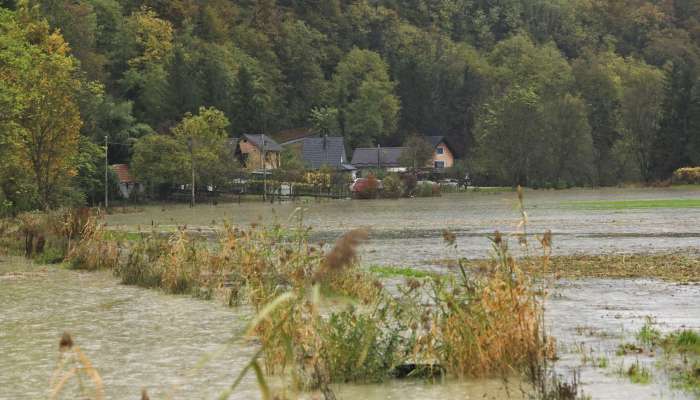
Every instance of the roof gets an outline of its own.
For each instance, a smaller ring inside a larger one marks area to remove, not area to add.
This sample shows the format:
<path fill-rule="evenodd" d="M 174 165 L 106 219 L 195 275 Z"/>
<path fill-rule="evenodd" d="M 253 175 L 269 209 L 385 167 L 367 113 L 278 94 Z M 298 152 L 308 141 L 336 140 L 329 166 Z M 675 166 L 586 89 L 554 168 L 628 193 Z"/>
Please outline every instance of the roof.
<path fill-rule="evenodd" d="M 406 147 L 378 147 L 374 148 L 358 148 L 353 152 L 352 165 L 358 168 L 365 167 L 378 167 L 382 168 L 387 167 L 400 167 L 399 158 Z"/>
<path fill-rule="evenodd" d="M 270 135 L 274 140 L 283 145 L 291 141 L 297 141 L 306 137 L 313 136 L 315 135 L 311 128 L 293 128 L 280 131 Z"/>
<path fill-rule="evenodd" d="M 259 149 L 263 149 L 263 141 L 265 151 L 281 152 L 283 150 L 281 146 L 274 140 L 268 136 L 263 134 L 244 134 L 242 138 L 246 140 L 251 143 Z"/>
<path fill-rule="evenodd" d="M 304 162 L 312 169 L 317 169 L 325 165 L 338 169 L 342 169 L 342 165 L 348 162 L 347 161 L 343 137 L 308 137 L 300 140 L 302 147 L 301 155 Z"/>
<path fill-rule="evenodd" d="M 115 172 L 117 176 L 119 183 L 134 183 L 136 182 L 130 174 L 128 165 L 124 164 L 114 164 L 110 166 Z"/>
<path fill-rule="evenodd" d="M 435 148 L 441 143 L 445 143 L 445 144 L 450 150 L 450 151 L 454 152 L 454 150 L 450 144 L 443 135 L 437 135 L 435 136 L 425 136 L 425 140 L 429 143 Z"/>

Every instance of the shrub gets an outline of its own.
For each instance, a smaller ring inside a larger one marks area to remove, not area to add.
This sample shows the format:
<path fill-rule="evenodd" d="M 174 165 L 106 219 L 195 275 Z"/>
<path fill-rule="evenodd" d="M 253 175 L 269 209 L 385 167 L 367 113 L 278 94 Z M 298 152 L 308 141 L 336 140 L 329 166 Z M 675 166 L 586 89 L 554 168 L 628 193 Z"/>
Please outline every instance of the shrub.
<path fill-rule="evenodd" d="M 366 178 L 360 178 L 365 180 L 356 183 L 357 190 L 356 190 L 355 194 L 357 198 L 364 199 L 373 199 L 377 197 L 378 192 L 380 185 L 379 180 L 370 172 Z"/>
<path fill-rule="evenodd" d="M 405 194 L 409 196 L 414 195 L 415 195 L 416 188 L 417 184 L 417 179 L 416 175 L 412 174 L 404 174 L 401 176 L 405 189 Z"/>
<path fill-rule="evenodd" d="M 416 190 L 416 197 L 426 197 L 441 196 L 441 189 L 439 185 L 432 182 L 424 181 L 418 184 Z"/>
<path fill-rule="evenodd" d="M 376 316 L 361 314 L 356 309 L 351 309 L 333 314 L 327 319 L 321 319 L 319 329 L 323 345 L 321 351 L 332 382 L 363 382 L 380 381 L 389 376 L 398 361 L 396 348 L 399 343 L 398 332 L 383 329 L 382 322 Z"/>
<path fill-rule="evenodd" d="M 672 178 L 672 183 L 683 184 L 700 184 L 700 167 L 687 167 L 683 168 L 680 168 L 674 171 Z"/>
<path fill-rule="evenodd" d="M 384 197 L 391 198 L 397 198 L 401 197 L 404 193 L 404 186 L 403 182 L 398 174 L 394 173 L 391 173 L 386 176 L 382 182 L 383 189 L 382 193 Z"/>

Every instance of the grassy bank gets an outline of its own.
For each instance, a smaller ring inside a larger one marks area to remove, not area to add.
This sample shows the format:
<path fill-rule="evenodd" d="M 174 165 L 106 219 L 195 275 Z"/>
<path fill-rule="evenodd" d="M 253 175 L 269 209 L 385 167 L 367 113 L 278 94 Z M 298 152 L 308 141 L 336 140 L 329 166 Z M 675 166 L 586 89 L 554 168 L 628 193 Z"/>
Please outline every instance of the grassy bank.
<path fill-rule="evenodd" d="M 695 208 L 700 208 L 700 199 L 655 199 L 651 200 L 629 200 L 607 201 L 573 201 L 564 203 L 564 206 L 575 209 L 596 210 L 621 210 L 644 209 L 653 209 L 672 208 L 676 209 Z"/>

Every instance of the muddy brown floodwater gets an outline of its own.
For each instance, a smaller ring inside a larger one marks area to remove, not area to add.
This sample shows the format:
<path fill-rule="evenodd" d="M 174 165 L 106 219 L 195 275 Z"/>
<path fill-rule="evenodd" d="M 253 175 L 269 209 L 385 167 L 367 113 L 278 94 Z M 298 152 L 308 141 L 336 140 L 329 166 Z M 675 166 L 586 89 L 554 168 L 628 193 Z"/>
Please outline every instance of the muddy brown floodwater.
<path fill-rule="evenodd" d="M 235 340 L 250 318 L 250 309 L 229 309 L 214 302 L 163 294 L 157 291 L 120 285 L 108 272 L 89 273 L 65 270 L 54 267 L 38 267 L 17 259 L 4 259 L 0 266 L 0 399 L 29 399 L 46 398 L 49 378 L 56 363 L 59 337 L 62 331 L 69 331 L 103 376 L 108 399 L 136 398 L 144 386 L 156 400 L 173 391 L 176 399 L 215 399 L 233 380 L 255 350 L 255 346 Z M 700 286 L 683 285 L 647 280 L 596 280 L 560 281 L 554 289 L 547 306 L 547 322 L 558 342 L 562 359 L 557 367 L 562 374 L 581 365 L 581 346 L 598 357 L 605 356 L 610 360 L 607 369 L 584 364 L 581 374 L 585 392 L 596 399 L 619 399 L 633 393 L 635 400 L 663 398 L 684 399 L 691 397 L 671 389 L 667 378 L 659 373 L 649 385 L 634 385 L 614 372 L 622 361 L 629 365 L 634 359 L 615 356 L 615 348 L 620 341 L 633 336 L 648 315 L 654 317 L 664 332 L 683 327 L 700 330 Z M 476 380 L 430 384 L 419 381 L 394 381 L 377 385 L 340 385 L 334 387 L 340 398 L 352 400 L 397 399 L 406 400 L 464 398 L 483 399 L 521 398 L 518 384 L 512 382 L 509 392 L 499 380 Z M 260 398 L 253 377 L 247 377 L 233 399 Z M 200 360 L 215 354 L 201 369 L 193 370 Z"/>
<path fill-rule="evenodd" d="M 158 291 L 120 285 L 108 272 L 89 273 L 37 266 L 15 257 L 0 259 L 0 399 L 46 399 L 49 379 L 57 360 L 58 340 L 62 331 L 69 331 L 102 375 L 109 399 L 138 398 L 141 388 L 147 388 L 155 400 L 172 391 L 176 399 L 213 399 L 229 385 L 256 349 L 254 345 L 235 340 L 252 314 L 247 308 L 228 309 L 214 302 L 163 294 Z M 584 391 L 595 399 L 687 399 L 689 395 L 672 389 L 664 372 L 654 372 L 651 384 L 636 385 L 615 372 L 619 365 L 635 362 L 635 357 L 614 355 L 617 344 L 633 337 L 647 316 L 654 317 L 663 332 L 684 328 L 700 329 L 700 287 L 649 280 L 589 279 L 557 282 L 547 303 L 547 322 L 558 341 L 561 358 L 557 367 L 561 374 L 581 365 L 584 351 L 609 360 L 606 369 L 587 363 L 580 368 Z M 305 204 L 305 223 L 314 227 L 319 238 L 333 239 L 346 230 L 371 225 L 373 235 L 364 252 L 365 263 L 426 265 L 433 259 L 446 256 L 438 233 L 446 227 L 457 232 L 460 255 L 483 258 L 489 246 L 485 235 L 495 229 L 515 231 L 517 217 L 513 193 L 448 195 L 435 199 L 413 199 L 394 201 L 342 201 Z M 588 210 L 569 206 L 570 200 L 698 198 L 700 190 L 579 190 L 556 192 L 527 192 L 526 199 L 532 232 L 552 229 L 555 234 L 555 254 L 656 251 L 698 246 L 700 212 L 699 208 L 667 209 Z M 484 399 L 521 398 L 516 381 L 507 390 L 498 379 L 430 384 L 419 381 L 393 381 L 378 385 L 339 385 L 334 387 L 340 399 Z M 109 216 L 111 226 L 134 231 L 154 223 L 167 230 L 178 224 L 209 225 L 212 220 L 231 219 L 235 223 L 250 223 L 263 214 L 269 222 L 272 209 L 282 222 L 299 204 L 268 205 L 245 203 L 241 205 L 201 206 L 194 212 L 185 207 L 147 208 L 144 212 Z M 233 399 L 260 398 L 253 377 L 246 377 Z M 210 355 L 212 359 L 195 371 L 198 362 Z M 653 366 L 656 360 L 644 358 L 639 361 Z"/>
<path fill-rule="evenodd" d="M 239 204 L 202 205 L 193 210 L 185 205 L 160 207 L 148 206 L 142 212 L 110 215 L 107 220 L 112 227 L 133 231 L 150 229 L 152 223 L 163 229 L 175 229 L 177 225 L 206 226 L 227 220 L 243 226 L 258 221 L 287 223 L 290 215 L 299 207 L 304 208 L 304 223 L 313 228 L 313 235 L 317 240 L 331 241 L 350 229 L 369 228 L 371 239 L 363 248 L 363 262 L 367 264 L 422 265 L 446 256 L 441 234 L 444 229 L 450 229 L 456 234 L 460 257 L 484 258 L 489 246 L 487 236 L 497 230 L 508 233 L 516 231 L 519 218 L 515 192 L 484 193 L 471 192 L 445 195 L 436 198 L 360 201 L 345 200 L 270 204 L 251 202 Z M 633 253 L 682 249 L 699 246 L 700 240 L 700 202 L 696 208 L 661 208 L 595 209 L 594 201 L 607 201 L 700 199 L 700 187 L 660 189 L 577 189 L 557 191 L 525 191 L 525 205 L 529 218 L 528 232 L 539 234 L 550 228 L 554 235 L 554 255 L 566 255 L 576 253 Z"/>

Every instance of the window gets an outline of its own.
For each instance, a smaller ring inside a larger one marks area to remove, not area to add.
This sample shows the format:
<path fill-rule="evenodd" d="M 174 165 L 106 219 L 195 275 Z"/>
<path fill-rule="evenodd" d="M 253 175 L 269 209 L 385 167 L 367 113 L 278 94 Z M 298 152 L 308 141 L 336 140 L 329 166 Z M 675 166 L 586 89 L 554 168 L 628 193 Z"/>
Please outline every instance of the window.
<path fill-rule="evenodd" d="M 437 169 L 441 169 L 445 168 L 445 162 L 443 161 L 435 161 L 434 163 L 434 167 Z"/>
<path fill-rule="evenodd" d="M 439 156 L 440 155 L 444 154 L 444 148 L 442 147 L 438 147 L 436 148 L 436 152 Z"/>

